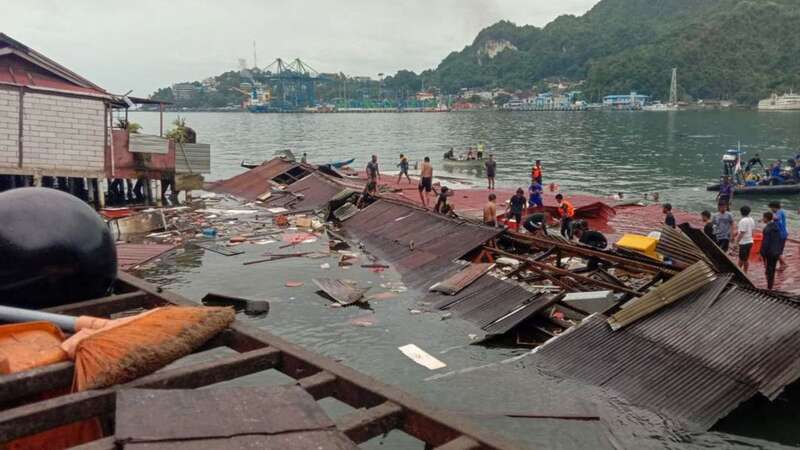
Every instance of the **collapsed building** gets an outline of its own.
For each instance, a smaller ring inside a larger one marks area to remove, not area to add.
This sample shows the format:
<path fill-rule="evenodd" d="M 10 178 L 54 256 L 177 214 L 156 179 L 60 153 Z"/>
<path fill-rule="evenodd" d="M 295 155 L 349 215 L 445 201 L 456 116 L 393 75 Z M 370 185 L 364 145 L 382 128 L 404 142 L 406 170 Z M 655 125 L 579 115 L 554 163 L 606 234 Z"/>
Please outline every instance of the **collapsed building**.
<path fill-rule="evenodd" d="M 457 316 L 483 330 L 483 339 L 500 339 L 512 344 L 534 346 L 530 359 L 539 370 L 607 389 L 635 404 L 669 418 L 689 430 L 706 430 L 754 395 L 774 399 L 800 376 L 795 354 L 800 350 L 800 309 L 793 295 L 759 290 L 716 245 L 688 223 L 675 230 L 663 227 L 656 248 L 657 256 L 615 246 L 605 249 L 591 248 L 555 235 L 535 235 L 486 226 L 470 215 L 450 217 L 431 212 L 405 197 L 401 190 L 389 188 L 365 208 L 354 207 L 364 179 L 338 171 L 275 158 L 236 177 L 214 184 L 211 189 L 292 213 L 324 210 L 324 217 L 333 220 L 336 235 L 359 243 L 364 250 L 395 268 L 417 297 L 419 308 Z M 629 223 L 638 230 L 646 227 L 626 216 L 634 205 L 615 207 L 588 201 L 583 215 L 610 223 Z"/>

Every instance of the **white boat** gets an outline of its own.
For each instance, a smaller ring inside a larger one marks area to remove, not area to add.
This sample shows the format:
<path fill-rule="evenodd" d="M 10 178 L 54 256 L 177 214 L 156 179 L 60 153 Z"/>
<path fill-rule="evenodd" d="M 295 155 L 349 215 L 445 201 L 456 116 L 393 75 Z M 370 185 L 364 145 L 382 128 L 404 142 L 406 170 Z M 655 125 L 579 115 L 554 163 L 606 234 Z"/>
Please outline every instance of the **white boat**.
<path fill-rule="evenodd" d="M 760 101 L 758 105 L 758 110 L 800 110 L 800 94 L 796 94 L 791 91 L 789 93 L 779 96 L 777 94 L 773 94 L 770 98 Z"/>
<path fill-rule="evenodd" d="M 671 104 L 665 104 L 657 101 L 651 104 L 643 106 L 642 109 L 644 111 L 655 112 L 672 111 L 676 111 L 679 109 L 677 105 Z"/>
<path fill-rule="evenodd" d="M 658 101 L 642 107 L 643 111 L 657 112 L 672 111 L 678 111 L 677 92 L 677 69 L 673 67 L 670 88 L 670 95 L 669 102 L 665 104 Z"/>

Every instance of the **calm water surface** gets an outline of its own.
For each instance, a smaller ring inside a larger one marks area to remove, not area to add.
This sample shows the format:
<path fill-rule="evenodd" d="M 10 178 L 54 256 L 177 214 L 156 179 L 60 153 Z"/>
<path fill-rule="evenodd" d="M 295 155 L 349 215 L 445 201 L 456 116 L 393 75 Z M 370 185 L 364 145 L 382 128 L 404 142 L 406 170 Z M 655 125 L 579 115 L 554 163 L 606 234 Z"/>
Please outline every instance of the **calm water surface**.
<path fill-rule="evenodd" d="M 265 319 L 240 318 L 424 398 L 441 408 L 473 414 L 475 420 L 498 432 L 540 448 L 709 448 L 746 446 L 749 439 L 719 433 L 683 434 L 653 414 L 631 406 L 598 389 L 552 378 L 529 366 L 523 356 L 529 349 L 469 345 L 475 328 L 457 319 L 444 320 L 440 313 L 413 314 L 416 296 L 404 292 L 394 299 L 371 303 L 371 309 L 335 308 L 316 294 L 310 279 L 318 276 L 355 279 L 381 293 L 381 284 L 400 280 L 396 273 L 338 269 L 335 258 L 317 260 L 297 259 L 246 266 L 241 264 L 274 247 L 251 245 L 240 247 L 248 253 L 230 258 L 192 247 L 140 273 L 148 279 L 197 300 L 210 291 L 272 300 L 272 310 Z M 278 150 L 289 148 L 297 154 L 307 152 L 312 163 L 357 157 L 356 166 L 361 167 L 372 153 L 378 154 L 385 172 L 393 170 L 399 152 L 417 160 L 427 155 L 438 165 L 442 153 L 451 146 L 458 148 L 485 142 L 498 158 L 498 185 L 515 186 L 527 181 L 530 165 L 536 158 L 544 161 L 547 181 L 555 181 L 568 191 L 606 195 L 623 190 L 630 198 L 640 198 L 646 192 L 656 192 L 683 209 L 698 211 L 713 205 L 714 194 L 704 190 L 719 175 L 721 153 L 740 142 L 749 155 L 760 151 L 763 160 L 772 160 L 800 153 L 800 113 L 738 112 L 618 113 L 478 113 L 282 115 L 235 113 L 181 113 L 198 133 L 198 140 L 212 144 L 212 180 L 241 173 L 240 160 L 267 160 Z M 744 424 L 725 431 L 797 444 L 800 438 L 791 419 L 783 426 L 760 427 Z M 413 363 L 396 349 L 413 342 L 449 365 L 435 373 Z M 602 415 L 603 422 L 547 419 L 505 419 L 507 413 L 551 415 Z M 395 435 L 373 440 L 369 447 L 387 449 L 418 448 L 410 439 Z M 134 113 L 131 119 L 144 125 L 144 132 L 158 133 L 158 113 Z M 294 289 L 283 287 L 286 279 L 303 279 L 305 286 Z M 354 326 L 352 319 L 372 319 L 374 326 Z M 792 219 L 800 202 L 788 198 Z M 345 411 L 340 405 L 328 405 L 332 416 Z M 761 210 L 767 199 L 756 199 L 749 202 Z M 242 382 L 263 383 L 265 374 Z M 482 181 L 470 174 L 459 174 L 480 185 Z M 328 261 L 333 269 L 319 268 Z M 165 114 L 169 122 L 176 114 Z"/>

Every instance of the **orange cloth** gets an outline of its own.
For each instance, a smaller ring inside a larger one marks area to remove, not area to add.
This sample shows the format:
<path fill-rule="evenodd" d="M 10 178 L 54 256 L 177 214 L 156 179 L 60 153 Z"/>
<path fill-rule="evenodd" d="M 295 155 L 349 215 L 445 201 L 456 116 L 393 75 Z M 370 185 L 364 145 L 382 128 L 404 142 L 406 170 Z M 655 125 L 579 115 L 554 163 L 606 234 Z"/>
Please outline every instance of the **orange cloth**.
<path fill-rule="evenodd" d="M 574 217 L 575 210 L 573 206 L 570 202 L 566 200 L 562 200 L 559 204 L 559 209 L 561 217 L 565 217 L 570 218 Z"/>
<path fill-rule="evenodd" d="M 542 176 L 542 172 L 541 167 L 534 166 L 532 169 L 531 174 L 532 179 L 534 179 L 538 178 Z"/>
<path fill-rule="evenodd" d="M 64 337 L 59 328 L 49 322 L 30 322 L 0 326 L 0 373 L 5 374 L 15 373 L 69 360 L 69 356 L 61 347 Z M 62 426 L 12 441 L 0 447 L 4 450 L 61 450 L 96 440 L 103 436 L 101 425 L 97 418 L 87 420 Z M 68 394 L 70 390 L 62 389 L 44 394 L 42 400 Z"/>

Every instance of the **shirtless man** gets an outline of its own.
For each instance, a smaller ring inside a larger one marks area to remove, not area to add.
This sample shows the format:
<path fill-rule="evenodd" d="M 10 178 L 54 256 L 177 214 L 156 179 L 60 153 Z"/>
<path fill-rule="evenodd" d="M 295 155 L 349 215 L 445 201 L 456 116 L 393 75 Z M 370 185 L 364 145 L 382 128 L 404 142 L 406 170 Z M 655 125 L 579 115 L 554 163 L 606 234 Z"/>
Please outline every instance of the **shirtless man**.
<path fill-rule="evenodd" d="M 492 192 L 488 197 L 488 201 L 483 210 L 483 220 L 484 224 L 492 227 L 496 227 L 496 219 L 497 215 L 496 208 L 496 195 Z"/>
<path fill-rule="evenodd" d="M 421 179 L 418 187 L 421 200 L 424 207 L 428 208 L 428 196 L 432 190 L 433 186 L 433 168 L 430 162 L 430 159 L 427 155 L 420 167 L 420 171 Z M 426 193 L 423 195 L 423 190 Z"/>

